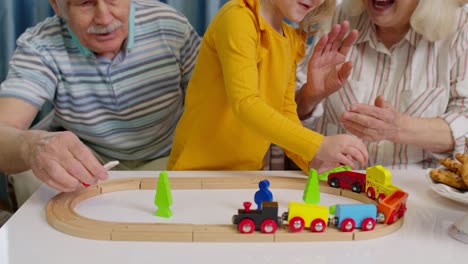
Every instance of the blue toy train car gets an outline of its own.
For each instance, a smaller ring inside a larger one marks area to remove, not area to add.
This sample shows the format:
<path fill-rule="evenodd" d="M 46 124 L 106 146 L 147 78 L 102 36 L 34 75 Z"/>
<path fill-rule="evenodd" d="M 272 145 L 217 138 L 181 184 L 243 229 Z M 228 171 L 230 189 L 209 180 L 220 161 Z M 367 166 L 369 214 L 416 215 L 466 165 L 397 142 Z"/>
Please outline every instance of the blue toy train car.
<path fill-rule="evenodd" d="M 364 231 L 370 231 L 374 229 L 376 225 L 378 213 L 377 212 L 377 207 L 373 204 L 338 204 L 335 208 L 335 212 L 334 217 L 330 219 L 329 224 L 335 224 L 342 232 L 351 232 L 356 228 L 361 229 Z"/>

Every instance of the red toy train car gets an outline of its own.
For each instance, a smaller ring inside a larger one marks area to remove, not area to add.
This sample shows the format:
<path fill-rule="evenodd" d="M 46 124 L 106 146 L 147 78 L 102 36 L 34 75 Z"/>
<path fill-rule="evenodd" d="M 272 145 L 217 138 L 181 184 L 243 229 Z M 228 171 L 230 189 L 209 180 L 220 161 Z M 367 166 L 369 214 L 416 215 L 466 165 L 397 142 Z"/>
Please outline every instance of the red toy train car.
<path fill-rule="evenodd" d="M 359 193 L 365 190 L 366 182 L 366 174 L 357 172 L 349 171 L 342 171 L 340 172 L 330 173 L 328 177 L 327 183 L 332 187 L 339 188 L 344 188 L 352 190 L 354 192 Z"/>
<path fill-rule="evenodd" d="M 400 188 L 391 183 L 391 172 L 382 166 L 378 165 L 366 169 L 366 174 L 362 173 L 350 171 L 342 171 L 328 174 L 328 184 L 332 187 L 349 189 L 355 193 L 365 192 L 370 199 L 377 199 L 379 202 Z"/>

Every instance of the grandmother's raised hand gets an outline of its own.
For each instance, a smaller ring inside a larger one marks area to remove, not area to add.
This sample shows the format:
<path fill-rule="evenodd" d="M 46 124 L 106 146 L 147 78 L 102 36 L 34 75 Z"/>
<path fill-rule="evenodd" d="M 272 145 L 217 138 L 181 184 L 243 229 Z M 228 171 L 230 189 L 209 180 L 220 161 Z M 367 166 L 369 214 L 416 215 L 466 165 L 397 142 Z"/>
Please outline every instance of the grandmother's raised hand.
<path fill-rule="evenodd" d="M 308 64 L 307 82 L 306 86 L 310 93 L 312 93 L 322 98 L 322 99 L 338 90 L 338 89 L 342 87 L 351 72 L 352 64 L 350 61 L 346 62 L 346 57 L 348 52 L 358 37 L 358 30 L 353 30 L 347 35 L 350 26 L 348 21 L 344 21 L 343 23 L 334 25 L 330 32 L 322 37 L 317 43 L 311 58 Z"/>
<path fill-rule="evenodd" d="M 340 120 L 345 128 L 351 133 L 360 138 L 366 141 L 372 142 L 384 140 L 390 140 L 388 141 L 398 142 L 402 124 L 405 116 L 398 112 L 391 104 L 384 100 L 383 96 L 378 96 L 375 101 L 375 106 L 363 104 L 355 104 L 350 106 L 348 111 L 343 113 L 340 117 Z"/>

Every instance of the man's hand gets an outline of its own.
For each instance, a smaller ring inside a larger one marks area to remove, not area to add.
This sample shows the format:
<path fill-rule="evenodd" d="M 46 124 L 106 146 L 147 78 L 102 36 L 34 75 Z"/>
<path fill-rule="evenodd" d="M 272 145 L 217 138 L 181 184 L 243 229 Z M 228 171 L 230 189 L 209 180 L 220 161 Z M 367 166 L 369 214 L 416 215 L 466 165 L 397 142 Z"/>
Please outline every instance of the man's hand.
<path fill-rule="evenodd" d="M 400 133 L 405 116 L 400 113 L 392 106 L 381 96 L 378 96 L 375 101 L 375 106 L 360 104 L 355 104 L 350 106 L 349 111 L 342 113 L 340 120 L 345 128 L 350 132 L 363 140 L 371 142 L 384 140 L 388 140 L 394 142 L 399 142 Z"/>
<path fill-rule="evenodd" d="M 60 191 L 69 192 L 76 190 L 81 186 L 81 183 L 90 184 L 94 184 L 99 180 L 103 180 L 107 179 L 107 172 L 95 157 L 91 151 L 79 140 L 77 136 L 70 132 L 58 132 L 54 133 L 42 131 L 30 131 L 25 133 L 24 143 L 26 142 L 22 149 L 23 156 L 26 162 L 38 178 L 49 186 Z"/>

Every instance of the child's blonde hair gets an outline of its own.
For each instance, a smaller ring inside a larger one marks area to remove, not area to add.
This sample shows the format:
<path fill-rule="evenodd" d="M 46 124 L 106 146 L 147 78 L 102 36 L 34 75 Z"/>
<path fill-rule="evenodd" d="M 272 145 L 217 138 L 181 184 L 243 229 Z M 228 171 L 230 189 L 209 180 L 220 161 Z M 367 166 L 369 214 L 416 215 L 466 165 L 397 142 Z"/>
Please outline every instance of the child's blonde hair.
<path fill-rule="evenodd" d="M 322 25 L 322 23 L 331 17 L 336 7 L 336 0 L 325 0 L 321 5 L 314 9 L 306 15 L 304 19 L 299 23 L 299 28 L 305 33 L 309 36 L 315 34 L 319 30 Z"/>
<path fill-rule="evenodd" d="M 411 27 L 429 41 L 435 41 L 443 39 L 455 32 L 457 27 L 456 16 L 456 12 L 458 8 L 468 3 L 468 0 L 420 0 L 410 19 Z M 364 0 L 344 0 L 342 6 L 343 12 L 351 16 L 356 16 L 364 12 L 366 8 L 364 4 Z"/>

